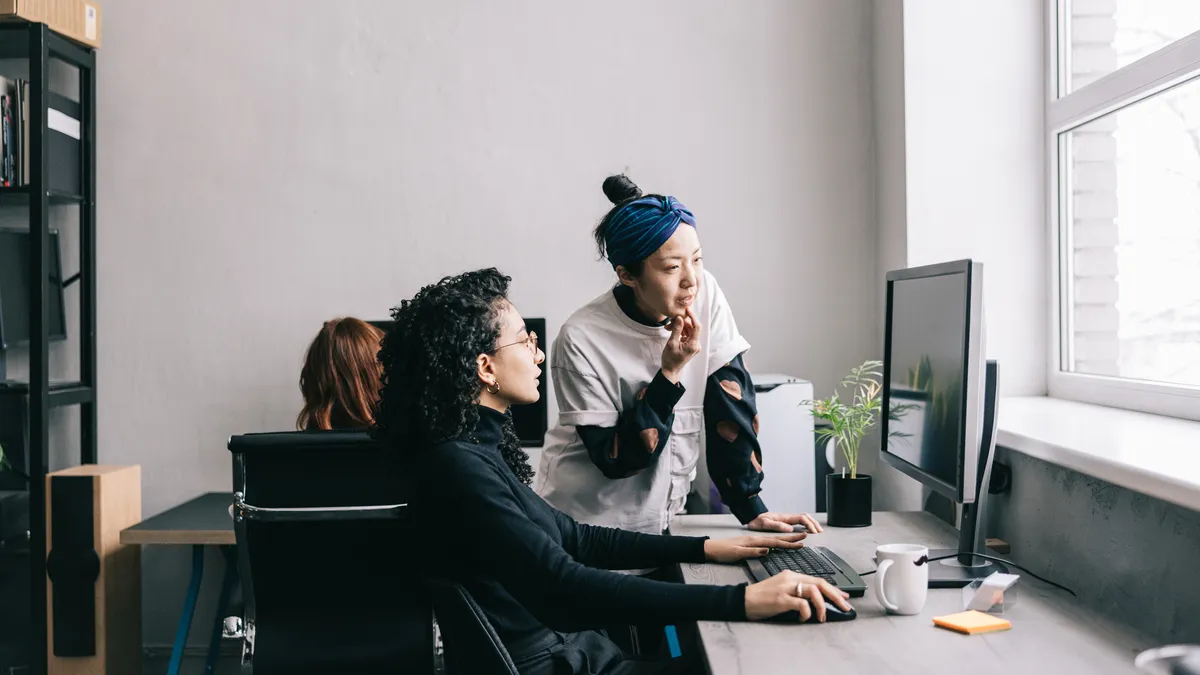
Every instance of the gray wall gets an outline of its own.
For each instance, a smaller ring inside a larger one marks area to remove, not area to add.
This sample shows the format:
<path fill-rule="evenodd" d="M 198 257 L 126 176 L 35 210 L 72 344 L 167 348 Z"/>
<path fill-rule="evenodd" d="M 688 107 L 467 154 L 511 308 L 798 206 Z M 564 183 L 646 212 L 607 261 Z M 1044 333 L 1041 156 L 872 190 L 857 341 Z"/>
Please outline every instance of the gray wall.
<path fill-rule="evenodd" d="M 230 489 L 230 468 L 224 440 L 232 433 L 291 428 L 300 403 L 296 383 L 304 346 L 326 318 L 348 314 L 374 319 L 426 282 L 465 269 L 494 264 L 515 277 L 514 299 L 524 314 L 546 316 L 553 333 L 570 311 L 605 289 L 612 277 L 590 245 L 589 230 L 606 209 L 599 185 L 606 174 L 627 169 L 643 187 L 675 194 L 698 214 L 708 267 L 719 277 L 753 349 L 747 359 L 752 370 L 794 372 L 826 393 L 846 369 L 877 352 L 878 310 L 871 132 L 869 4 L 864 0 L 781 0 L 737 4 L 717 0 L 602 3 L 363 0 L 351 3 L 281 1 L 191 3 L 106 0 L 104 46 L 99 53 L 99 362 L 101 462 L 142 465 L 144 515 L 151 515 L 205 491 Z M 186 585 L 187 551 L 152 548 L 145 553 L 145 642 L 169 645 Z M 191 643 L 204 644 L 220 567 L 212 557 Z M 25 354 L 8 359 L 15 375 Z"/>
<path fill-rule="evenodd" d="M 876 166 L 872 193 L 877 245 L 875 266 L 878 276 L 874 290 L 876 301 L 875 354 L 882 355 L 882 346 L 885 299 L 884 275 L 887 271 L 907 267 L 906 232 L 907 228 L 906 207 L 904 70 L 905 66 L 904 47 L 903 3 L 897 0 L 874 0 L 871 4 L 872 112 L 872 145 Z M 865 438 L 860 449 L 860 471 L 872 475 L 875 509 L 915 510 L 920 508 L 922 493 L 921 486 L 880 460 L 880 435 L 875 430 Z"/>
<path fill-rule="evenodd" d="M 1200 584 L 1195 583 L 1196 566 L 1200 556 L 1200 513 L 1132 491 L 1001 447 L 996 458 L 1013 469 L 1012 489 L 1009 493 L 991 497 L 988 534 L 1010 542 L 1012 559 L 1035 573 L 1075 590 L 1082 601 L 1108 617 L 1133 626 L 1162 643 L 1200 643 Z"/>
<path fill-rule="evenodd" d="M 1050 283 L 1046 221 L 1045 99 L 1046 81 L 1046 14 L 1044 2 L 961 2 L 954 0 L 905 0 L 903 11 L 904 39 L 904 99 L 907 266 L 917 266 L 968 257 L 984 264 L 986 356 L 1000 361 L 1000 395 L 1040 395 L 1046 392 Z"/>

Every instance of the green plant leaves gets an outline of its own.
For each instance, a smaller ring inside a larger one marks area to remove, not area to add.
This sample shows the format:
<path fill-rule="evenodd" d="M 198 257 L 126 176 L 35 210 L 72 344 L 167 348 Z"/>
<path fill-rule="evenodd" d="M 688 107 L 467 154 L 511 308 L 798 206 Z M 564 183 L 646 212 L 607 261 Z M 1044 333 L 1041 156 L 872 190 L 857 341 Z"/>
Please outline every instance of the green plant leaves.
<path fill-rule="evenodd" d="M 813 418 L 828 421 L 832 427 L 824 427 L 816 430 L 817 436 L 823 439 L 833 439 L 845 457 L 853 479 L 857 477 L 858 450 L 863 437 L 878 422 L 878 414 L 881 409 L 882 382 L 881 382 L 883 361 L 869 360 L 852 369 L 843 379 L 830 397 L 802 402 L 801 405 L 811 405 Z M 842 401 L 838 389 L 846 391 L 850 399 L 849 403 Z"/>

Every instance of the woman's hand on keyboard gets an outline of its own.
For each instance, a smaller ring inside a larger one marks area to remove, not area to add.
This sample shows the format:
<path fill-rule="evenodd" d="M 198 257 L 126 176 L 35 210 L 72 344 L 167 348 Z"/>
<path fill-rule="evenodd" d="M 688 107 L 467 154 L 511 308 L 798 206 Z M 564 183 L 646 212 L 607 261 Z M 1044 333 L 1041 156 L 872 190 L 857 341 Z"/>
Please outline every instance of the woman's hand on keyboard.
<path fill-rule="evenodd" d="M 704 542 L 704 549 L 706 561 L 716 563 L 735 563 L 748 558 L 755 558 L 767 555 L 771 548 L 799 548 L 803 547 L 802 540 L 807 536 L 804 532 L 778 536 L 744 536 L 721 539 L 709 539 Z"/>
<path fill-rule="evenodd" d="M 782 571 L 766 580 L 749 585 L 745 591 L 745 610 L 748 621 L 767 619 L 789 611 L 798 611 L 802 622 L 807 621 L 815 611 L 818 620 L 825 621 L 825 603 L 831 602 L 847 612 L 851 609 L 847 593 L 841 591 L 825 580 L 789 571 Z"/>
<path fill-rule="evenodd" d="M 823 531 L 816 519 L 809 514 L 787 514 L 775 512 L 766 512 L 758 516 L 745 526 L 750 530 L 784 532 L 794 532 L 794 525 L 800 525 L 811 533 L 819 533 Z"/>

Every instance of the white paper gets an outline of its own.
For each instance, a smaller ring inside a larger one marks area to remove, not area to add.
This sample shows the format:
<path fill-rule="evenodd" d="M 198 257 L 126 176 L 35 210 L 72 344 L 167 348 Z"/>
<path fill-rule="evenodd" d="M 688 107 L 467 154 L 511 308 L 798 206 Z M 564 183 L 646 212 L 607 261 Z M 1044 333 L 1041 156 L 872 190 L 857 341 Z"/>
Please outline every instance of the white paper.
<path fill-rule="evenodd" d="M 85 5 L 85 35 L 88 40 L 95 40 L 97 31 L 97 17 L 96 8 L 91 5 Z"/>
<path fill-rule="evenodd" d="M 48 110 L 48 127 L 59 132 L 76 139 L 81 139 L 81 128 L 80 121 L 69 116 L 55 109 L 52 108 Z"/>

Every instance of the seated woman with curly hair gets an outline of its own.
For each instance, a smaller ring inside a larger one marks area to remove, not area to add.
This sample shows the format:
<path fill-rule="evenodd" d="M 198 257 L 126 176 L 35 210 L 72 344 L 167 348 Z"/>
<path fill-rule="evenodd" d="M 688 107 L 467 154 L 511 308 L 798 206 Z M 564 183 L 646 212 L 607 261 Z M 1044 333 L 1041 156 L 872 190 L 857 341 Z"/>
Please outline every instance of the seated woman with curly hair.
<path fill-rule="evenodd" d="M 766 554 L 770 547 L 799 547 L 804 535 L 746 536 L 720 540 L 647 534 L 581 524 L 551 507 L 528 487 L 533 474 L 513 428 L 509 406 L 537 402 L 539 367 L 545 357 L 507 296 L 510 279 L 491 268 L 442 279 L 393 309 L 394 324 L 383 340 L 380 358 L 385 373 L 374 433 L 402 454 L 426 480 L 420 482 L 414 502 L 415 520 L 436 552 L 440 541 L 452 555 L 430 557 L 430 574 L 462 583 L 484 611 L 522 675 L 561 673 L 615 674 L 703 672 L 698 653 L 687 653 L 679 659 L 640 660 L 628 657 L 596 628 L 654 620 L 664 624 L 702 620 L 761 620 L 791 610 L 824 620 L 826 601 L 849 610 L 845 594 L 822 580 L 787 572 L 751 585 L 721 586 L 685 585 L 612 572 L 687 562 L 731 563 Z M 447 526 L 466 528 L 447 540 Z"/>

